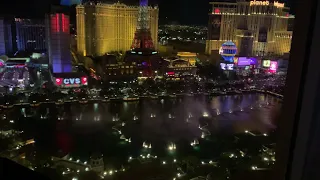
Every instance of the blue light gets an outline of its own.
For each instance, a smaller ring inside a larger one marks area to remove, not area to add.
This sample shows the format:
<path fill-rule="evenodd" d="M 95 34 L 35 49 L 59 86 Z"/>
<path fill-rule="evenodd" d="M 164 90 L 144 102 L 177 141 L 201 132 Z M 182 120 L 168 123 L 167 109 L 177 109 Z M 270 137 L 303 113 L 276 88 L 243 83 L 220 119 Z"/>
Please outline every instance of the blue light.
<path fill-rule="evenodd" d="M 66 6 L 70 6 L 76 4 L 80 4 L 81 2 L 81 0 L 61 0 L 60 3 L 62 5 Z"/>
<path fill-rule="evenodd" d="M 140 6 L 148 6 L 148 0 L 140 0 Z"/>

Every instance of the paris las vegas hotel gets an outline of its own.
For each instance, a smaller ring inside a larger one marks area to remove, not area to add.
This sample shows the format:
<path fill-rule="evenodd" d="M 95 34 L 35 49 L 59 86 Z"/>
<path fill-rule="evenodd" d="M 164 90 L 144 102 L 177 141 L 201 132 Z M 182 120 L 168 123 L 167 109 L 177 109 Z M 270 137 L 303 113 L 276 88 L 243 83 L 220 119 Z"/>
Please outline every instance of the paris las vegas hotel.
<path fill-rule="evenodd" d="M 223 43 L 227 41 L 233 41 L 237 46 L 239 56 L 281 56 L 290 52 L 294 16 L 289 14 L 289 8 L 284 6 L 286 4 L 276 1 L 257 1 L 239 0 L 235 3 L 223 2 L 211 2 L 212 6 L 212 11 L 209 15 L 208 38 L 206 42 L 206 53 L 209 54 L 217 52 Z"/>
<path fill-rule="evenodd" d="M 139 11 L 139 6 L 129 6 L 118 2 L 113 4 L 88 2 L 79 5 L 76 7 L 77 35 L 77 43 L 78 53 L 82 54 L 85 56 L 93 55 L 94 56 L 100 56 L 112 51 L 120 51 L 124 52 L 130 49 L 132 44 L 137 26 L 137 19 Z M 157 46 L 158 42 L 158 17 L 159 11 L 158 7 L 148 6 L 149 20 L 149 26 L 154 45 Z"/>

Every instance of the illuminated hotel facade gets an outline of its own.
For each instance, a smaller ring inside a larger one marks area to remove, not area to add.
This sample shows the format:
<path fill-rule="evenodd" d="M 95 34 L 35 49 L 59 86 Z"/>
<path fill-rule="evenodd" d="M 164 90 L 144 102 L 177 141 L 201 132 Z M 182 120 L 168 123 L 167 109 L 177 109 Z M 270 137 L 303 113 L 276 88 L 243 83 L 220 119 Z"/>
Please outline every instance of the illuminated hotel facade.
<path fill-rule="evenodd" d="M 100 56 L 112 51 L 120 51 L 124 52 L 130 49 L 133 42 L 134 36 L 137 26 L 137 19 L 139 11 L 139 6 L 130 6 L 120 3 L 111 4 L 95 3 L 87 3 L 76 6 L 77 32 L 77 45 L 78 53 L 85 55 L 93 55 Z M 157 48 L 158 40 L 158 20 L 159 8 L 148 6 L 149 21 L 151 36 L 156 49 Z"/>
<path fill-rule="evenodd" d="M 19 18 L 15 18 L 16 33 L 17 43 L 17 49 L 22 51 L 31 50 L 45 50 L 46 48 L 45 33 L 45 24 L 43 20 L 23 19 Z"/>
<path fill-rule="evenodd" d="M 211 2 L 212 6 L 212 11 L 209 15 L 208 36 L 206 43 L 206 53 L 210 54 L 214 51 L 218 50 L 225 41 L 233 41 L 237 46 L 238 50 L 237 54 L 240 56 L 279 56 L 290 52 L 294 16 L 289 14 L 289 8 L 285 7 L 285 4 L 277 1 L 239 1 L 235 3 L 217 2 Z"/>

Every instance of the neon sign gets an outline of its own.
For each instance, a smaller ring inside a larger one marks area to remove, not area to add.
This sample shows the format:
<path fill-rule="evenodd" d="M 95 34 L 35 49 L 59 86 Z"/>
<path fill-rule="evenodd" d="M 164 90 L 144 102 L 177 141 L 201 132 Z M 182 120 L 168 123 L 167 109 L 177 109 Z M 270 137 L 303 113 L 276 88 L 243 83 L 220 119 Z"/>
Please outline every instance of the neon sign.
<path fill-rule="evenodd" d="M 86 85 L 88 84 L 87 77 L 82 77 L 81 80 L 81 84 Z"/>
<path fill-rule="evenodd" d="M 88 81 L 87 77 L 82 77 L 80 78 L 56 78 L 55 81 L 56 85 L 59 86 L 63 85 L 64 86 L 73 86 L 88 85 Z"/>
<path fill-rule="evenodd" d="M 56 85 L 60 86 L 62 83 L 62 78 L 56 78 L 55 81 L 56 81 Z"/>
<path fill-rule="evenodd" d="M 275 1 L 274 4 L 275 7 L 280 8 L 284 8 L 284 3 L 280 3 L 277 1 Z"/>
<path fill-rule="evenodd" d="M 270 4 L 270 2 L 268 1 L 259 1 L 253 0 L 255 1 L 250 1 L 250 6 L 269 6 Z M 273 5 L 278 8 L 282 8 L 284 7 L 284 3 L 279 3 L 278 1 L 274 1 Z"/>
<path fill-rule="evenodd" d="M 67 85 L 80 84 L 81 83 L 80 78 L 65 78 L 63 81 L 64 84 Z"/>
<path fill-rule="evenodd" d="M 261 5 L 268 6 L 270 4 L 269 1 L 259 1 L 253 0 L 255 1 L 250 1 L 250 6 L 257 5 Z"/>
<path fill-rule="evenodd" d="M 222 70 L 228 70 L 232 71 L 234 68 L 234 64 L 232 64 L 220 63 L 220 66 Z"/>
<path fill-rule="evenodd" d="M 234 68 L 234 64 L 226 64 L 227 68 L 227 70 L 233 70 Z"/>

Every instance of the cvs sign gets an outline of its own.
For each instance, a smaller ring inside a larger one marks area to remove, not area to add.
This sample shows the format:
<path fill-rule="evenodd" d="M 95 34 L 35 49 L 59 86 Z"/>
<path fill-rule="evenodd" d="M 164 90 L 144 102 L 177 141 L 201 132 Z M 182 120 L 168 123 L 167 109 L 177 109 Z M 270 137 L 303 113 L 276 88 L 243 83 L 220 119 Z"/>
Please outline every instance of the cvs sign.
<path fill-rule="evenodd" d="M 64 85 L 68 85 L 81 84 L 81 82 L 80 78 L 65 78 L 64 80 L 63 78 L 63 83 Z"/>
<path fill-rule="evenodd" d="M 55 78 L 55 82 L 57 86 L 73 86 L 88 85 L 88 81 L 87 77 L 83 76 L 85 77 L 66 78 Z"/>

